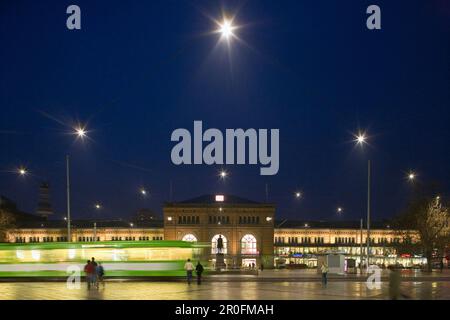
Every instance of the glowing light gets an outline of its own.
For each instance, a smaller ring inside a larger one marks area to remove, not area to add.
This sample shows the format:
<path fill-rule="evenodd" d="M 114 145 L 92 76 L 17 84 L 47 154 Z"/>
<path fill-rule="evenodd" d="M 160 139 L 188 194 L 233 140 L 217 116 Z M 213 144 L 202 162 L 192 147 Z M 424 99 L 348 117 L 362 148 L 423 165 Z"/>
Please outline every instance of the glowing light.
<path fill-rule="evenodd" d="M 225 170 L 221 170 L 223 171 L 220 171 L 219 175 L 221 179 L 225 179 L 228 175 L 228 174 Z"/>
<path fill-rule="evenodd" d="M 39 260 L 41 255 L 39 250 L 31 250 L 31 255 L 34 260 Z"/>
<path fill-rule="evenodd" d="M 25 257 L 25 255 L 23 251 L 21 250 L 17 250 L 16 253 L 16 257 L 19 259 L 24 259 Z"/>
<path fill-rule="evenodd" d="M 69 249 L 68 251 L 68 255 L 69 259 L 74 259 L 76 255 L 76 250 L 74 249 Z"/>
<path fill-rule="evenodd" d="M 295 192 L 295 197 L 297 198 L 301 198 L 302 194 L 301 192 Z"/>
<path fill-rule="evenodd" d="M 143 188 L 142 189 L 141 187 L 140 192 L 143 196 L 146 196 L 147 195 L 147 191 Z"/>
<path fill-rule="evenodd" d="M 412 181 L 416 178 L 416 174 L 414 172 L 410 172 L 408 175 L 408 180 Z"/>
<path fill-rule="evenodd" d="M 360 145 L 367 143 L 367 135 L 366 137 L 365 133 L 359 133 L 359 134 L 355 136 L 355 142 Z"/>
<path fill-rule="evenodd" d="M 96 203 L 95 206 L 96 209 L 101 209 L 101 205 L 98 203 Z"/>
<path fill-rule="evenodd" d="M 338 213 L 342 213 L 343 209 L 342 207 L 338 207 L 337 210 Z"/>
<path fill-rule="evenodd" d="M 219 24 L 219 30 L 218 30 L 224 38 L 228 40 L 232 35 L 233 37 L 233 31 L 235 28 L 232 24 L 232 22 L 226 19 L 225 18 L 223 22 Z"/>
<path fill-rule="evenodd" d="M 268 222 L 272 221 L 272 217 L 266 217 L 266 221 Z"/>
<path fill-rule="evenodd" d="M 135 225 L 132 223 L 130 223 L 130 227 L 133 227 Z"/>
<path fill-rule="evenodd" d="M 168 221 L 172 221 L 172 217 L 170 215 L 167 219 Z"/>
<path fill-rule="evenodd" d="M 224 200 L 224 195 L 216 195 L 215 197 L 215 201 L 218 202 L 223 202 Z"/>
<path fill-rule="evenodd" d="M 18 170 L 18 172 L 21 176 L 25 176 L 27 173 L 27 172 L 26 168 L 22 167 L 21 166 Z"/>
<path fill-rule="evenodd" d="M 86 137 L 86 133 L 87 133 L 86 129 L 84 127 L 78 126 L 80 127 L 75 128 L 75 133 L 77 136 L 77 137 L 82 139 Z"/>

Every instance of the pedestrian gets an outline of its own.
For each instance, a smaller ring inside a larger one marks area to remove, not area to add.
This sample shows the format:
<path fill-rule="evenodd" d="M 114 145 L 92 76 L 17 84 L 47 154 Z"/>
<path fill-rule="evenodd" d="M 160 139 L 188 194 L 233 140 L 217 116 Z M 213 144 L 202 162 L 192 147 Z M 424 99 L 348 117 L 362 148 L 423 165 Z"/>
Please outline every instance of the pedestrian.
<path fill-rule="evenodd" d="M 439 265 L 440 271 L 442 273 L 444 268 L 444 264 L 442 260 L 442 258 Z"/>
<path fill-rule="evenodd" d="M 202 274 L 204 270 L 203 266 L 201 264 L 199 260 L 196 266 L 197 282 L 198 286 L 199 285 L 201 284 Z"/>
<path fill-rule="evenodd" d="M 104 289 L 105 285 L 104 280 L 104 269 L 101 263 L 99 262 L 95 270 L 96 270 L 97 286 L 97 290 L 99 287 L 99 283 L 101 282 Z"/>
<path fill-rule="evenodd" d="M 327 284 L 327 279 L 328 267 L 325 262 L 322 262 L 321 268 L 322 278 L 322 284 L 326 286 Z"/>
<path fill-rule="evenodd" d="M 97 276 L 96 269 L 98 265 L 93 256 L 91 259 L 91 263 L 93 270 L 92 274 L 92 278 L 91 280 L 93 285 L 97 287 L 98 287 L 97 282 Z"/>
<path fill-rule="evenodd" d="M 190 259 L 187 259 L 187 261 L 184 266 L 185 271 L 186 269 L 187 275 L 187 281 L 190 286 L 191 283 L 192 275 L 194 268 L 193 264 L 190 261 Z"/>
<path fill-rule="evenodd" d="M 95 271 L 94 267 L 92 264 L 90 260 L 88 260 L 86 265 L 84 267 L 84 271 L 86 275 L 86 278 L 88 289 L 90 289 L 92 284 L 93 275 Z"/>
<path fill-rule="evenodd" d="M 396 269 L 392 269 L 389 275 L 389 299 L 393 300 L 397 300 L 399 297 L 401 292 L 400 291 L 400 285 L 401 279 L 400 272 Z"/>
<path fill-rule="evenodd" d="M 264 265 L 262 262 L 260 268 L 262 273 L 263 269 L 264 271 Z"/>

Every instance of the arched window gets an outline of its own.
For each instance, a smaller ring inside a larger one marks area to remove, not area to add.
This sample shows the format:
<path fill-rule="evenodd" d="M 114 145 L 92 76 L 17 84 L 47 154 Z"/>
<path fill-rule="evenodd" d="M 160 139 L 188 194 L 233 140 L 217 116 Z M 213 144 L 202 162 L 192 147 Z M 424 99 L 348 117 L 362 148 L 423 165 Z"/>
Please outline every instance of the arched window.
<path fill-rule="evenodd" d="M 216 254 L 218 253 L 217 246 L 217 241 L 219 238 L 219 236 L 221 236 L 223 245 L 223 248 L 221 253 L 226 254 L 227 254 L 227 238 L 222 234 L 218 234 L 214 236 L 211 241 L 212 246 L 211 247 L 211 252 L 212 254 Z"/>
<path fill-rule="evenodd" d="M 195 235 L 191 234 L 187 234 L 183 236 L 182 241 L 193 242 L 194 242 L 198 241 Z"/>
<path fill-rule="evenodd" d="M 243 236 L 241 240 L 241 254 L 257 254 L 257 243 L 256 239 L 253 235 L 249 234 L 247 234 Z"/>

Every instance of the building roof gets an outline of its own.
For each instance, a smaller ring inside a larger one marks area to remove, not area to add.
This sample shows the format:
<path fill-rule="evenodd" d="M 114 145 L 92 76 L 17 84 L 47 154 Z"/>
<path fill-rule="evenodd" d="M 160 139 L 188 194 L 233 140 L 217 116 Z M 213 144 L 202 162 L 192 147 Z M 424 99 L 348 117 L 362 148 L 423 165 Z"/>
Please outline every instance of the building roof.
<path fill-rule="evenodd" d="M 133 228 L 163 228 L 163 220 L 145 221 L 140 222 L 132 221 L 132 222 L 124 220 L 119 219 L 117 220 L 99 220 L 95 221 L 97 228 L 129 228 L 131 227 L 130 223 L 133 223 Z M 16 228 L 34 228 L 60 228 L 62 229 L 67 228 L 67 221 L 63 220 L 47 220 L 43 221 L 20 221 L 16 224 Z M 71 224 L 72 228 L 93 228 L 94 220 L 73 220 Z"/>
<path fill-rule="evenodd" d="M 226 205 L 273 205 L 267 203 L 259 202 L 240 197 L 234 195 L 226 194 L 218 193 L 220 194 L 207 194 L 193 198 L 181 201 L 175 202 L 169 202 L 164 204 L 167 205 L 221 205 L 225 204 Z M 219 201 L 215 198 L 218 196 L 223 196 L 223 201 Z"/>
<path fill-rule="evenodd" d="M 286 219 L 284 220 L 276 220 L 274 224 L 274 229 L 282 229 L 284 228 L 289 229 L 300 228 L 323 229 L 360 229 L 360 221 L 342 221 L 330 220 L 326 221 L 322 220 L 315 221 L 305 220 L 290 220 Z M 387 229 L 391 228 L 390 222 L 386 220 L 381 221 L 371 221 L 371 229 Z M 367 225 L 363 224 L 363 229 L 365 229 Z"/>

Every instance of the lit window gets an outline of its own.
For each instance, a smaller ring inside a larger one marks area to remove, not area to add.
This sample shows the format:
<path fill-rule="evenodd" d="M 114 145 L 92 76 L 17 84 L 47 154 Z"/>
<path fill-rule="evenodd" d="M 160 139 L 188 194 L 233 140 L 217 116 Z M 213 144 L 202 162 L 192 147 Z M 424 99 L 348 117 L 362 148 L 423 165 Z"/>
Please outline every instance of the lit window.
<path fill-rule="evenodd" d="M 253 235 L 249 234 L 242 236 L 241 245 L 241 254 L 257 254 L 257 243 L 256 239 Z"/>
<path fill-rule="evenodd" d="M 198 241 L 195 235 L 191 234 L 187 234 L 183 236 L 182 241 L 193 242 L 194 242 Z"/>

